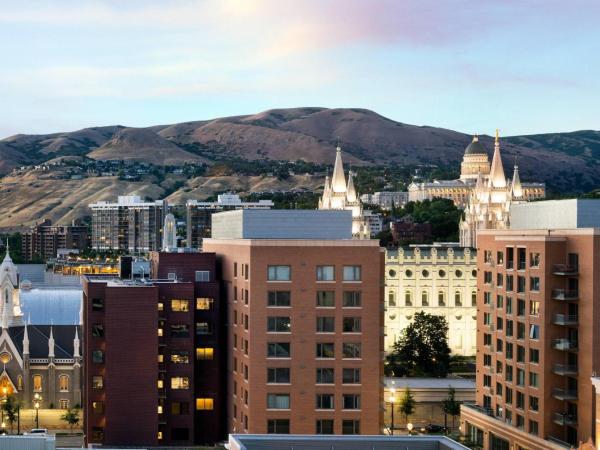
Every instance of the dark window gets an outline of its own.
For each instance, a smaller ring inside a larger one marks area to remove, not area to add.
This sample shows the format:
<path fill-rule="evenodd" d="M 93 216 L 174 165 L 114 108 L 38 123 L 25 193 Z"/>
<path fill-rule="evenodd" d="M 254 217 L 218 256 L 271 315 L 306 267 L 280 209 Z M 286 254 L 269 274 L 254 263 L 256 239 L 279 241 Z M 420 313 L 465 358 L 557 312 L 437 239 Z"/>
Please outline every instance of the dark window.
<path fill-rule="evenodd" d="M 184 415 L 189 414 L 189 403 L 187 402 L 172 402 L 171 405 L 171 414 L 174 415 Z"/>
<path fill-rule="evenodd" d="M 343 343 L 343 358 L 360 358 L 361 356 L 361 344 L 359 343 Z"/>
<path fill-rule="evenodd" d="M 104 361 L 104 354 L 102 350 L 93 350 L 92 353 L 92 362 L 95 363 L 103 363 Z"/>
<path fill-rule="evenodd" d="M 276 358 L 290 358 L 290 343 L 284 342 L 278 343 L 267 343 L 267 357 Z"/>
<path fill-rule="evenodd" d="M 334 434 L 334 420 L 330 419 L 322 419 L 316 421 L 316 434 Z"/>
<path fill-rule="evenodd" d="M 343 332 L 348 333 L 357 333 L 361 331 L 361 319 L 358 317 L 344 317 L 343 320 Z"/>
<path fill-rule="evenodd" d="M 316 331 L 319 332 L 329 332 L 331 333 L 335 331 L 335 317 L 317 317 L 316 320 Z"/>
<path fill-rule="evenodd" d="M 361 305 L 361 292 L 359 291 L 345 291 L 343 294 L 343 307 L 360 307 Z"/>
<path fill-rule="evenodd" d="M 316 409 L 334 409 L 334 395 L 332 394 L 317 394 L 316 399 Z"/>
<path fill-rule="evenodd" d="M 273 420 L 268 420 L 267 433 L 272 434 L 290 434 L 290 423 L 289 419 L 275 419 Z"/>
<path fill-rule="evenodd" d="M 104 414 L 104 402 L 102 401 L 93 401 L 92 404 L 92 413 L 97 415 L 101 415 Z"/>
<path fill-rule="evenodd" d="M 209 335 L 213 333 L 213 329 L 212 322 L 204 321 L 202 322 L 197 322 L 195 325 L 196 331 L 196 335 Z"/>
<path fill-rule="evenodd" d="M 170 325 L 170 336 L 173 337 L 178 338 L 189 337 L 189 326 L 185 324 L 172 324 L 174 325 Z"/>
<path fill-rule="evenodd" d="M 360 434 L 360 421 L 358 420 L 343 420 L 342 425 L 342 434 L 350 435 L 355 434 Z"/>
<path fill-rule="evenodd" d="M 267 383 L 290 383 L 290 368 L 267 368 Z"/>
<path fill-rule="evenodd" d="M 104 437 L 104 429 L 101 427 L 93 427 L 92 432 L 92 437 L 91 437 L 94 442 L 102 442 Z"/>
<path fill-rule="evenodd" d="M 317 343 L 316 346 L 316 357 L 319 358 L 333 358 L 335 357 L 334 350 L 334 343 Z"/>
<path fill-rule="evenodd" d="M 104 299 L 100 298 L 92 298 L 92 311 L 102 311 L 104 308 Z"/>
<path fill-rule="evenodd" d="M 343 371 L 343 378 L 342 380 L 344 384 L 359 384 L 361 381 L 361 376 L 360 368 L 344 368 Z"/>
<path fill-rule="evenodd" d="M 188 440 L 189 438 L 189 429 L 187 428 L 172 428 L 171 431 L 171 439 L 174 440 Z"/>
<path fill-rule="evenodd" d="M 334 307 L 335 305 L 335 295 L 334 291 L 317 291 L 317 307 Z"/>
<path fill-rule="evenodd" d="M 291 304 L 291 298 L 290 291 L 268 291 L 268 306 L 279 307 L 289 307 Z"/>
<path fill-rule="evenodd" d="M 282 316 L 272 316 L 267 318 L 267 332 L 291 332 L 291 322 L 290 317 Z"/>
<path fill-rule="evenodd" d="M 317 368 L 316 371 L 316 383 L 319 384 L 333 384 L 334 382 L 334 369 L 332 368 Z"/>
<path fill-rule="evenodd" d="M 91 333 L 93 337 L 103 337 L 104 335 L 104 328 L 103 324 L 94 324 L 91 329 Z"/>
<path fill-rule="evenodd" d="M 356 394 L 345 394 L 342 396 L 343 400 L 343 409 L 360 409 L 360 395 Z"/>

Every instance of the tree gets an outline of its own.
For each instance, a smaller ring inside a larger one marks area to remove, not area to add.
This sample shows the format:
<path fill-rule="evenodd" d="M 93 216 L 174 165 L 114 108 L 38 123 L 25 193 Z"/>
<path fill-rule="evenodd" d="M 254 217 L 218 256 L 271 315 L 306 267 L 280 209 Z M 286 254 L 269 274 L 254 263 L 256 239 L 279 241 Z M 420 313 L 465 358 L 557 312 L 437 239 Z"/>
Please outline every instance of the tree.
<path fill-rule="evenodd" d="M 6 400 L 2 406 L 6 420 L 10 425 L 11 435 L 13 430 L 14 423 L 18 420 L 19 408 L 18 399 L 13 395 L 11 395 L 6 398 Z"/>
<path fill-rule="evenodd" d="M 460 415 L 460 408 L 461 402 L 455 399 L 455 389 L 452 387 L 450 387 L 447 398 L 443 400 L 442 405 L 443 410 L 445 414 L 448 414 L 452 416 L 452 429 L 455 425 L 455 417 Z"/>
<path fill-rule="evenodd" d="M 437 377 L 442 378 L 447 376 L 449 370 L 450 356 L 450 349 L 448 345 L 448 324 L 445 317 L 428 314 L 424 312 L 417 312 L 412 323 L 405 328 L 393 347 L 393 351 L 388 355 L 385 367 L 386 375 L 400 377 L 406 376 Z"/>
<path fill-rule="evenodd" d="M 79 414 L 79 410 L 75 408 L 70 408 L 61 416 L 61 420 L 66 422 L 66 423 L 70 425 L 71 430 L 71 434 L 73 431 L 73 427 L 79 423 L 80 419 Z"/>
<path fill-rule="evenodd" d="M 400 400 L 398 409 L 404 416 L 407 424 L 409 420 L 409 416 L 413 414 L 415 410 L 416 404 L 415 400 L 409 388 L 407 387 L 404 392 Z"/>

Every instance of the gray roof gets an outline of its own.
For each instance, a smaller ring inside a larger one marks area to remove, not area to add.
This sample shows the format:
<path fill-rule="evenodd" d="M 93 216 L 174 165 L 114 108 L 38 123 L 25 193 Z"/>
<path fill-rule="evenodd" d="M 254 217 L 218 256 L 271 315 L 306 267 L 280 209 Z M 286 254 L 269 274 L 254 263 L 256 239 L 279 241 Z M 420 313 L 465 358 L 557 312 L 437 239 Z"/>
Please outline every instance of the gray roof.
<path fill-rule="evenodd" d="M 465 154 L 483 154 L 487 155 L 487 152 L 479 140 L 473 140 L 467 147 L 465 151 Z"/>
<path fill-rule="evenodd" d="M 24 316 L 24 320 L 33 325 L 75 325 L 80 323 L 80 313 L 82 302 L 82 292 L 81 288 L 35 288 L 30 290 L 20 289 L 21 308 Z"/>
<path fill-rule="evenodd" d="M 411 389 L 447 389 L 450 387 L 460 390 L 461 389 L 470 389 L 475 390 L 475 382 L 476 381 L 462 378 L 399 378 L 385 377 L 384 382 L 386 388 L 394 387 L 397 389 L 403 389 L 407 387 Z"/>
<path fill-rule="evenodd" d="M 45 277 L 46 265 L 44 264 L 15 264 L 19 277 L 20 281 L 27 280 L 34 282 L 44 282 Z"/>

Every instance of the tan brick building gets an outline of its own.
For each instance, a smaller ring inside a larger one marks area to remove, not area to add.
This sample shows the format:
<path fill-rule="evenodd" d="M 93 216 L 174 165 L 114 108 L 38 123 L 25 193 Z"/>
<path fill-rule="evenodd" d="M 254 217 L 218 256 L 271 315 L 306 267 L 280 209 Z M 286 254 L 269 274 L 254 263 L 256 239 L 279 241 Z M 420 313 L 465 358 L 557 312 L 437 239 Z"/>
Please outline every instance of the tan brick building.
<path fill-rule="evenodd" d="M 594 391 L 590 377 L 600 369 L 600 329 L 597 325 L 600 318 L 600 291 L 597 284 L 600 279 L 600 268 L 597 257 L 600 246 L 600 222 L 594 213 L 600 209 L 597 202 L 566 201 L 519 205 L 511 223 L 518 229 L 481 231 L 478 235 L 477 407 L 463 407 L 461 419 L 464 432 L 487 449 L 508 449 L 523 450 L 568 448 L 595 436 Z M 575 218 L 568 229 L 556 229 L 555 224 L 566 225 L 565 218 L 572 214 Z"/>
<path fill-rule="evenodd" d="M 351 240 L 352 217 L 350 211 L 233 211 L 213 215 L 213 238 L 204 240 L 204 251 L 217 253 L 228 304 L 229 344 L 231 351 L 228 361 L 229 397 L 228 430 L 235 433 L 350 434 L 380 434 L 382 421 L 383 289 L 383 253 L 376 240 Z"/>

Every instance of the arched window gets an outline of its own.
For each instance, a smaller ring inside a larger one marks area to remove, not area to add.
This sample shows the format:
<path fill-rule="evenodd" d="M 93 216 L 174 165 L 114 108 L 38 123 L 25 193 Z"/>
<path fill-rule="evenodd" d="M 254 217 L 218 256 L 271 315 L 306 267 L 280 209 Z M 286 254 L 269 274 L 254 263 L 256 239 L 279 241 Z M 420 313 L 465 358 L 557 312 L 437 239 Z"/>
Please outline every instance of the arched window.
<path fill-rule="evenodd" d="M 472 296 L 471 294 L 472 302 L 472 306 L 477 306 L 477 295 L 476 291 L 472 291 Z"/>
<path fill-rule="evenodd" d="M 33 391 L 36 392 L 42 392 L 42 376 L 40 375 L 34 375 L 33 378 Z"/>
<path fill-rule="evenodd" d="M 405 296 L 405 306 L 412 306 L 412 298 L 411 293 L 410 291 L 406 291 Z"/>
<path fill-rule="evenodd" d="M 69 376 L 64 374 L 59 376 L 59 391 L 64 392 L 68 392 L 69 390 Z"/>
<path fill-rule="evenodd" d="M 396 306 L 395 293 L 392 291 L 390 291 L 388 295 L 388 304 L 390 307 L 394 307 Z"/>
<path fill-rule="evenodd" d="M 455 306 L 462 306 L 462 300 L 460 291 L 456 291 L 455 294 Z"/>
<path fill-rule="evenodd" d="M 438 294 L 438 306 L 446 306 L 444 291 L 439 291 Z"/>
<path fill-rule="evenodd" d="M 427 291 L 422 291 L 422 306 L 428 306 L 429 304 L 428 299 L 428 295 Z"/>

